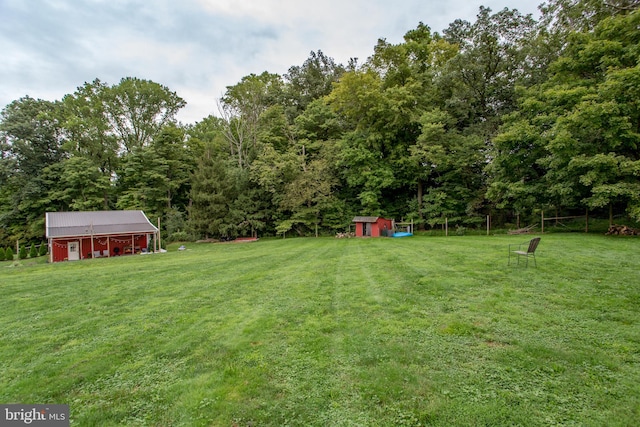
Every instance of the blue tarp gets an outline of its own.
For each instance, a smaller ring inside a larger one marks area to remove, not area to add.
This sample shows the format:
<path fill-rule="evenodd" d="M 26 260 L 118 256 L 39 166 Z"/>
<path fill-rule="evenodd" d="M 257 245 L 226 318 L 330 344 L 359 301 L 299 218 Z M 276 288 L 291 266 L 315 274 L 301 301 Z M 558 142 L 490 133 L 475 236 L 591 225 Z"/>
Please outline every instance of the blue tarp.
<path fill-rule="evenodd" d="M 414 234 L 407 232 L 395 232 L 393 235 L 394 238 L 401 237 L 406 237 L 411 236 Z"/>

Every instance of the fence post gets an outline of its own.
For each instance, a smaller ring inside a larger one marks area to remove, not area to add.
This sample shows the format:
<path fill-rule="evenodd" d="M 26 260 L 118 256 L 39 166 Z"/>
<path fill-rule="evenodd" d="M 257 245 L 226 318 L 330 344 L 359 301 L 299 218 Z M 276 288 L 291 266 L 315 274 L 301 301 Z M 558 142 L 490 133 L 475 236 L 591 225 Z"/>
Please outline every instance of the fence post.
<path fill-rule="evenodd" d="M 544 233 L 544 211 L 541 211 L 541 232 Z"/>
<path fill-rule="evenodd" d="M 587 207 L 586 211 L 585 228 L 585 233 L 588 233 L 589 229 L 589 211 Z"/>

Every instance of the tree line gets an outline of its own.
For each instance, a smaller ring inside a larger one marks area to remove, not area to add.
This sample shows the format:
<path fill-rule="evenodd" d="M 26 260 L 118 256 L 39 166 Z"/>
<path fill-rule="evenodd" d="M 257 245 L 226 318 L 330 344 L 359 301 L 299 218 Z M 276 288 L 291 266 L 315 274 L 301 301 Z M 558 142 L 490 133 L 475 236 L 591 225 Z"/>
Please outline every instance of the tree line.
<path fill-rule="evenodd" d="M 436 227 L 445 222 L 474 228 L 491 215 L 500 225 L 545 209 L 561 212 L 622 212 L 634 221 L 640 221 L 640 23 L 639 0 L 551 0 L 541 6 L 540 20 L 507 8 L 497 12 L 481 7 L 474 23 L 456 19 L 440 35 L 421 22 L 396 45 L 380 38 L 367 61 L 339 64 L 319 50 L 283 75 L 268 73 L 246 75 L 217 101 L 218 113 L 193 124 L 177 123 L 176 115 L 186 102 L 170 89 L 152 81 L 128 77 L 113 85 L 95 79 L 55 102 L 25 96 L 7 105 L 0 115 L 0 246 L 19 240 L 37 242 L 43 238 L 45 211 L 141 209 L 151 218 L 162 218 L 163 232 L 171 239 L 225 238 L 293 232 L 303 234 L 344 232 L 354 215 L 383 216 L 413 221 L 421 227 Z"/>

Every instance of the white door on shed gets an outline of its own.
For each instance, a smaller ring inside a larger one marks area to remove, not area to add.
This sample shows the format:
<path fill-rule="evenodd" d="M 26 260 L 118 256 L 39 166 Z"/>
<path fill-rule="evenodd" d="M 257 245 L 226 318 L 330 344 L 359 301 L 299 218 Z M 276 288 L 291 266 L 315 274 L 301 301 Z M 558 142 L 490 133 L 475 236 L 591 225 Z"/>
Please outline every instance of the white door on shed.
<path fill-rule="evenodd" d="M 68 242 L 68 261 L 79 260 L 80 258 L 79 242 L 75 241 L 73 242 Z"/>

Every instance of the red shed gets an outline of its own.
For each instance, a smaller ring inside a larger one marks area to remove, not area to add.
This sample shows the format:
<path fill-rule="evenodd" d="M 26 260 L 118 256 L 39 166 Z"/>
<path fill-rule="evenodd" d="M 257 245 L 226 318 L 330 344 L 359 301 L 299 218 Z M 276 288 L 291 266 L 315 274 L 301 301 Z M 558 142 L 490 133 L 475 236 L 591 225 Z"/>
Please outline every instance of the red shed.
<path fill-rule="evenodd" d="M 146 252 L 153 236 L 157 236 L 158 230 L 140 210 L 122 211 L 61 212 L 46 212 L 46 236 L 49 244 L 50 262 L 78 260 L 88 258 L 105 257 Z"/>
<path fill-rule="evenodd" d="M 393 222 L 392 220 L 379 217 L 370 217 L 358 216 L 353 219 L 356 230 L 356 237 L 362 237 L 366 236 L 373 237 L 387 236 L 387 232 L 393 229 Z"/>

